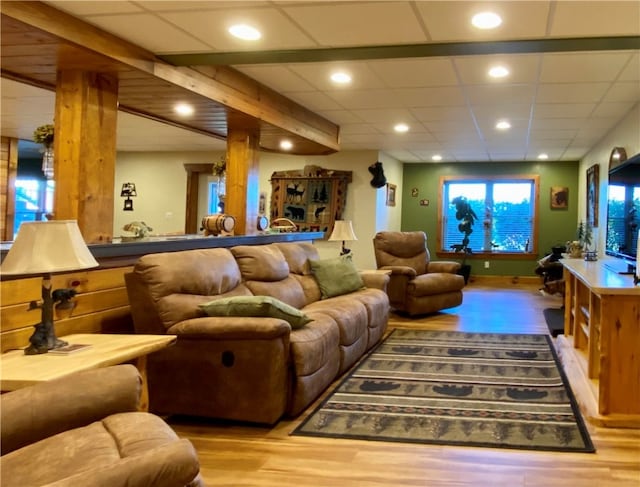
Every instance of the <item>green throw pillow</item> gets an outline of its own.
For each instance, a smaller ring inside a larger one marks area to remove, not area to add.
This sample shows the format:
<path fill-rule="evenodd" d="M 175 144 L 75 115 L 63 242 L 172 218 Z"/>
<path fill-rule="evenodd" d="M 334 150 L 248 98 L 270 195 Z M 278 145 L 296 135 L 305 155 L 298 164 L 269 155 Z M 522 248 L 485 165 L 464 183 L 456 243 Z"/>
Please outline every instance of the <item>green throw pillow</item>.
<path fill-rule="evenodd" d="M 345 294 L 356 291 L 364 287 L 364 283 L 359 273 L 350 258 L 342 255 L 341 257 L 321 260 L 310 260 L 310 266 L 313 273 L 320 288 L 322 299 L 328 298 Z"/>
<path fill-rule="evenodd" d="M 270 317 L 282 319 L 288 322 L 293 329 L 299 328 L 313 320 L 299 310 L 275 298 L 268 296 L 235 296 L 237 297 L 223 298 L 214 300 L 198 306 L 209 316 L 226 316 L 249 317 Z"/>

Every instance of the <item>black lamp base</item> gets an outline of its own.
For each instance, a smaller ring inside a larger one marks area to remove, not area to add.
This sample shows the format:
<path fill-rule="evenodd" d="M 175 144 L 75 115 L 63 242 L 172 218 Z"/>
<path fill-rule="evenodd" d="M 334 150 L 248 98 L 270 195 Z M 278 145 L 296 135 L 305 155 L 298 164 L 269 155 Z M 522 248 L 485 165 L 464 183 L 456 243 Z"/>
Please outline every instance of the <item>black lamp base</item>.
<path fill-rule="evenodd" d="M 35 330 L 29 339 L 31 345 L 24 349 L 24 354 L 29 355 L 42 354 L 46 353 L 50 350 L 62 347 L 68 344 L 68 343 L 57 338 L 55 334 L 53 319 L 53 299 L 51 291 L 51 278 L 50 274 L 46 274 L 43 279 L 41 294 L 43 300 L 40 306 L 32 301 L 30 309 L 41 308 L 41 322 L 35 325 Z M 65 289 L 59 291 L 70 291 Z"/>
<path fill-rule="evenodd" d="M 46 353 L 50 350 L 62 347 L 68 345 L 68 342 L 58 339 L 55 334 L 53 323 L 40 323 L 35 326 L 35 330 L 29 339 L 31 345 L 24 349 L 24 354 L 29 355 L 42 354 Z"/>

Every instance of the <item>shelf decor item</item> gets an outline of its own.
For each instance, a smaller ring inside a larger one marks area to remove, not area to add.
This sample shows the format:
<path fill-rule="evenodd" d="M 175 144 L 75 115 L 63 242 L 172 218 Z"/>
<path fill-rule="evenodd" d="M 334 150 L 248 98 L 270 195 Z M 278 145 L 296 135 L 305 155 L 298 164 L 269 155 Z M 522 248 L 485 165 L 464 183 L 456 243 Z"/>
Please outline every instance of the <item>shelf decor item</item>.
<path fill-rule="evenodd" d="M 217 184 L 218 206 L 220 210 L 220 213 L 224 213 L 226 194 L 226 159 L 222 157 L 218 162 L 213 163 L 212 173 L 217 179 Z"/>
<path fill-rule="evenodd" d="M 53 147 L 54 137 L 54 124 L 46 124 L 36 128 L 33 134 L 33 138 L 35 142 L 44 145 L 42 170 L 46 179 L 50 180 L 54 179 L 54 151 Z"/>
<path fill-rule="evenodd" d="M 99 265 L 87 247 L 75 220 L 54 220 L 46 221 L 23 222 L 14 241 L 1 266 L 0 271 L 6 275 L 42 275 L 42 303 L 32 302 L 29 310 L 41 308 L 41 322 L 35 325 L 35 330 L 29 339 L 30 345 L 23 351 L 27 355 L 41 354 L 69 344 L 57 338 L 55 333 L 53 319 L 53 309 L 54 301 L 60 301 L 70 294 L 72 290 L 52 290 L 51 276 L 55 273 L 68 272 L 95 267 Z"/>

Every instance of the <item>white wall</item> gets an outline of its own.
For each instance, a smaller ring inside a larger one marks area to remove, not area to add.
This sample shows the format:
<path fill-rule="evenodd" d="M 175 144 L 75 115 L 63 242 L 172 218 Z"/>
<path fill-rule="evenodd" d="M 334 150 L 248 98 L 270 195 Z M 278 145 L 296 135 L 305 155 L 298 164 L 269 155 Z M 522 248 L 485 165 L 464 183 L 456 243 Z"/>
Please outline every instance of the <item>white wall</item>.
<path fill-rule="evenodd" d="M 343 219 L 352 221 L 358 241 L 351 242 L 346 246 L 352 249 L 354 262 L 359 269 L 376 268 L 372 244 L 372 239 L 376 232 L 382 230 L 400 230 L 402 182 L 402 162 L 374 151 L 352 151 L 323 156 L 300 156 L 269 153 L 261 153 L 259 167 L 260 191 L 267 194 L 267 213 L 270 206 L 271 185 L 269 180 L 273 172 L 296 169 L 302 169 L 306 165 L 315 165 L 330 169 L 353 171 L 353 181 L 349 185 Z M 185 224 L 186 198 L 186 172 L 183 164 L 210 163 L 219 159 L 222 153 L 213 151 L 180 153 L 164 152 L 155 153 L 139 152 L 119 152 L 117 156 L 114 223 L 114 238 L 127 233 L 122 231 L 123 224 L 138 220 L 144 221 L 153 228 L 153 234 L 183 233 Z M 397 184 L 396 207 L 386 207 L 386 188 L 375 189 L 370 185 L 371 175 L 368 170 L 369 166 L 379 160 L 383 164 L 385 175 L 389 183 Z M 132 182 L 136 184 L 138 197 L 134 199 L 134 212 L 123 212 L 123 200 L 120 196 L 120 189 L 123 182 Z M 322 258 L 339 255 L 341 242 L 317 241 L 317 245 Z M 202 183 L 200 193 L 206 192 Z"/>
<path fill-rule="evenodd" d="M 579 184 L 579 205 L 578 218 L 580 222 L 586 219 L 586 170 L 594 165 L 598 165 L 600 182 L 598 199 L 599 203 L 598 207 L 598 228 L 594 230 L 594 240 L 597 244 L 597 248 L 600 256 L 604 255 L 606 232 L 607 210 L 607 193 L 609 158 L 614 147 L 624 147 L 628 158 L 640 152 L 640 102 L 632 107 L 626 116 L 621 120 L 619 124 L 603 137 L 599 143 L 580 161 Z"/>

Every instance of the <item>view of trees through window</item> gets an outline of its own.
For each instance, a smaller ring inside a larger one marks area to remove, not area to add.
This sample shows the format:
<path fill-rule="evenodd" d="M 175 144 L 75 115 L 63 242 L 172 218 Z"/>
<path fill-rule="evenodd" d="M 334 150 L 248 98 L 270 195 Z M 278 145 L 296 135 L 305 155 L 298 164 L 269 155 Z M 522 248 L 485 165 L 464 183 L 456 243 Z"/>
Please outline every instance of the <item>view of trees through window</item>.
<path fill-rule="evenodd" d="M 451 201 L 458 196 L 466 197 L 478 218 L 469 237 L 470 241 L 469 246 L 473 252 L 513 253 L 517 252 L 530 253 L 534 251 L 534 246 L 537 181 L 532 178 L 511 178 L 513 179 L 445 180 L 443 184 L 443 226 L 441 230 L 442 251 L 451 251 L 451 246 L 462 241 L 463 235 L 458 228 L 459 222 L 456 218 L 456 209 Z"/>
<path fill-rule="evenodd" d="M 610 184 L 608 191 L 608 215 L 607 222 L 608 228 L 606 236 L 607 240 L 606 245 L 607 249 L 617 252 L 629 253 L 637 248 L 637 229 L 640 224 L 640 187 L 631 185 L 627 186 L 614 184 Z"/>
<path fill-rule="evenodd" d="M 16 180 L 15 188 L 16 194 L 15 203 L 14 236 L 16 236 L 21 223 L 24 221 L 37 221 L 46 220 L 46 214 L 52 212 L 53 206 L 53 200 L 54 182 L 35 178 L 20 178 Z"/>

